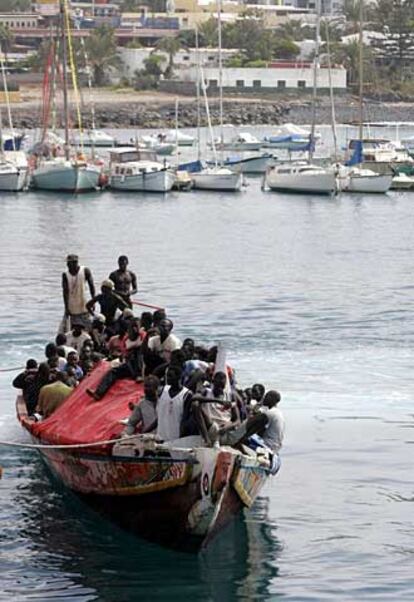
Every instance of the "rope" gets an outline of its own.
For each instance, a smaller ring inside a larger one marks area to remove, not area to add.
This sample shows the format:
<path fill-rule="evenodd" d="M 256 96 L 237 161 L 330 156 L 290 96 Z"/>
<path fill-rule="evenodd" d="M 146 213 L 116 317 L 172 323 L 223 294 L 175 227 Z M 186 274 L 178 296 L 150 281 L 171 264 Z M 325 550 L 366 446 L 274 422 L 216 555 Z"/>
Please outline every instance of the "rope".
<path fill-rule="evenodd" d="M 114 444 L 120 441 L 124 441 L 136 438 L 141 435 L 129 435 L 123 437 L 120 439 L 113 439 L 100 441 L 91 443 L 77 444 L 35 444 L 23 443 L 7 441 L 0 441 L 0 446 L 4 446 L 24 448 L 33 449 L 78 449 L 102 446 L 100 445 Z"/>

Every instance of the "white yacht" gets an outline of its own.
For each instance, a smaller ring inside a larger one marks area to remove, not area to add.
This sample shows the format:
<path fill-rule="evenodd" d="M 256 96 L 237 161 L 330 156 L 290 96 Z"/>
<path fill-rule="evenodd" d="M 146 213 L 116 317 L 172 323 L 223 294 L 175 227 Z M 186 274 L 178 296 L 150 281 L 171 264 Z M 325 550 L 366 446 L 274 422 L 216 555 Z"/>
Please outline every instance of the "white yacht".
<path fill-rule="evenodd" d="M 158 134 L 158 138 L 160 142 L 173 143 L 174 145 L 178 144 L 178 146 L 193 146 L 195 139 L 193 136 L 183 133 L 177 130 L 170 130 L 165 133 Z"/>
<path fill-rule="evenodd" d="M 384 174 L 378 173 L 372 170 L 355 166 L 350 167 L 340 166 L 338 170 L 337 180 L 338 190 L 345 192 L 372 193 L 385 193 L 390 189 L 393 179 L 393 174 Z"/>
<path fill-rule="evenodd" d="M 95 129 L 84 131 L 81 135 L 79 131 L 74 132 L 70 140 L 70 144 L 73 146 L 101 147 L 102 148 L 114 147 L 117 143 L 116 139 L 112 136 L 101 130 Z"/>
<path fill-rule="evenodd" d="M 216 150 L 231 150 L 239 152 L 252 151 L 259 151 L 263 143 L 257 138 L 248 132 L 240 132 L 237 136 L 228 142 L 222 142 L 219 138 L 215 143 Z"/>
<path fill-rule="evenodd" d="M 156 136 L 148 135 L 144 135 L 140 137 L 140 141 L 143 147 L 153 150 L 159 155 L 165 156 L 170 155 L 175 151 L 176 147 L 176 143 L 166 142 L 161 142 Z"/>
<path fill-rule="evenodd" d="M 109 185 L 112 189 L 130 191 L 163 192 L 167 192 L 171 190 L 176 180 L 176 173 L 166 162 L 162 163 L 158 161 L 155 151 L 150 150 L 136 149 L 129 147 L 121 147 L 110 151 L 109 178 Z"/>
<path fill-rule="evenodd" d="M 23 151 L 3 151 L 0 156 L 0 191 L 20 191 L 27 186 L 28 179 L 28 163 L 26 155 Z"/>
<path fill-rule="evenodd" d="M 215 166 L 205 168 L 201 171 L 191 174 L 193 182 L 193 187 L 196 189 L 226 191 L 240 191 L 243 184 L 243 177 L 241 172 L 233 171 L 227 167 Z"/>
<path fill-rule="evenodd" d="M 336 190 L 336 180 L 334 168 L 326 168 L 311 164 L 305 161 L 297 161 L 278 164 L 270 167 L 266 173 L 265 178 L 265 184 L 272 190 L 289 192 L 323 194 L 332 195 Z"/>

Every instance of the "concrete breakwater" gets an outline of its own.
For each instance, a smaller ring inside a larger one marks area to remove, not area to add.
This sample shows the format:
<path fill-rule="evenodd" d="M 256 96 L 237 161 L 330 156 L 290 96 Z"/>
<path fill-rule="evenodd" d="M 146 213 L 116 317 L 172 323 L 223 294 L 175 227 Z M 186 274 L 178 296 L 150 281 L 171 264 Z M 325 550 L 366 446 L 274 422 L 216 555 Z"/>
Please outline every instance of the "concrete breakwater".
<path fill-rule="evenodd" d="M 274 102 L 262 100 L 245 100 L 235 99 L 231 101 L 225 100 L 223 108 L 224 122 L 242 126 L 267 125 L 276 126 L 283 123 L 309 124 L 312 119 L 312 107 L 310 101 L 286 100 Z M 97 128 L 175 128 L 175 103 L 171 101 L 149 103 L 133 102 L 122 102 L 118 98 L 118 102 L 102 103 L 97 102 L 95 106 L 95 122 Z M 364 113 L 364 120 L 373 122 L 390 121 L 410 122 L 414 119 L 414 105 L 410 103 L 375 103 L 367 101 Z M 41 124 L 41 117 L 37 109 L 15 106 L 13 110 L 13 119 L 16 127 L 26 129 L 38 128 Z M 358 118 L 358 109 L 355 99 L 349 98 L 336 105 L 336 123 L 349 123 L 356 122 Z M 195 127 L 197 123 L 197 107 L 195 101 L 184 99 L 179 107 L 179 127 Z M 331 109 L 328 99 L 321 99 L 316 108 L 316 124 L 327 124 L 331 123 Z M 219 104 L 215 99 L 210 106 L 211 119 L 214 126 L 219 123 Z M 91 127 L 91 110 L 86 106 L 82 111 L 83 127 Z M 57 127 L 63 127 L 62 111 L 57 112 Z M 203 107 L 201 113 L 201 125 L 206 126 L 208 121 Z M 75 111 L 72 116 L 75 127 Z"/>

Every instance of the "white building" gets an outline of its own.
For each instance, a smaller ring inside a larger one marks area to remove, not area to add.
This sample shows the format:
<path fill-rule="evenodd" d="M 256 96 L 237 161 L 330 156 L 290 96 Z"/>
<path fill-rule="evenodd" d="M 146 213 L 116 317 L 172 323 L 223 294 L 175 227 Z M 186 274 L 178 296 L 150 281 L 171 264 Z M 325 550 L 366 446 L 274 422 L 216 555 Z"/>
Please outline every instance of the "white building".
<path fill-rule="evenodd" d="M 272 62 L 268 64 L 268 68 L 223 68 L 222 83 L 224 88 L 233 88 L 241 91 L 245 89 L 313 89 L 313 67 L 311 63 Z M 342 67 L 331 68 L 332 89 L 341 90 L 346 90 L 346 69 Z M 317 83 L 319 89 L 329 89 L 329 70 L 325 67 L 318 67 L 317 72 Z M 218 85 L 220 71 L 216 68 L 205 68 L 204 77 L 209 86 L 213 87 Z M 187 81 L 196 81 L 197 75 L 197 70 L 192 68 L 178 74 L 180 79 Z"/>
<path fill-rule="evenodd" d="M 168 54 L 153 48 L 133 48 L 119 47 L 118 51 L 122 61 L 123 67 L 123 76 L 131 78 L 137 69 L 143 69 L 145 60 L 153 53 L 164 56 L 165 60 L 162 68 L 166 68 L 168 64 Z M 203 67 L 214 66 L 218 66 L 218 49 L 210 48 L 200 48 L 197 55 L 196 49 L 181 50 L 175 54 L 174 59 L 177 75 L 180 68 L 195 67 L 199 62 Z M 223 61 L 239 53 L 238 49 L 222 49 Z"/>

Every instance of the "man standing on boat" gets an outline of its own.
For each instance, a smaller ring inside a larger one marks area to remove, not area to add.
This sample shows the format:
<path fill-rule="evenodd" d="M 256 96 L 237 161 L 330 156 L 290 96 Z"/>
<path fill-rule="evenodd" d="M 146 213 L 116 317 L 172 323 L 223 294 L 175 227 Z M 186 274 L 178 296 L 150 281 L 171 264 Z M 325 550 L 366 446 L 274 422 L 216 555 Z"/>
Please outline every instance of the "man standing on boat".
<path fill-rule="evenodd" d="M 62 286 L 65 311 L 65 318 L 70 318 L 71 324 L 71 328 L 76 325 L 80 325 L 86 328 L 90 328 L 90 317 L 86 305 L 86 284 L 88 284 L 90 294 L 92 298 L 95 296 L 95 288 L 92 275 L 90 269 L 84 266 L 80 266 L 78 255 L 72 253 L 66 257 L 67 271 L 62 274 Z"/>
<path fill-rule="evenodd" d="M 122 254 L 118 259 L 118 264 L 119 268 L 110 274 L 109 279 L 115 284 L 115 293 L 122 297 L 129 307 L 132 307 L 130 296 L 137 294 L 137 278 L 134 272 L 127 269 L 129 262 L 128 257 Z"/>

